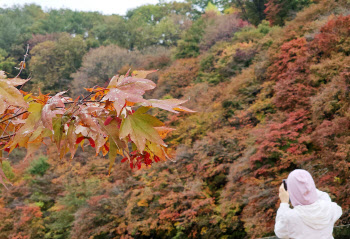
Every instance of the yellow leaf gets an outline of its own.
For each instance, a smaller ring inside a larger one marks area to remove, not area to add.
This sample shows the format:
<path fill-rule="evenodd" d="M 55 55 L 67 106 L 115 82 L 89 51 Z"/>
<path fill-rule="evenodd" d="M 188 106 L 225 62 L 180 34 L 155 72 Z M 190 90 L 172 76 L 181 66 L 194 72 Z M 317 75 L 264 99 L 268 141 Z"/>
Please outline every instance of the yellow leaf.
<path fill-rule="evenodd" d="M 0 112 L 1 115 L 7 107 L 8 106 L 17 106 L 26 108 L 27 107 L 27 103 L 24 101 L 23 96 L 19 90 L 13 86 L 7 83 L 6 80 L 0 80 L 0 105 L 2 105 Z"/>
<path fill-rule="evenodd" d="M 164 139 L 167 135 L 169 133 L 173 131 L 174 129 L 175 131 L 175 129 L 163 126 L 161 127 L 154 127 L 157 131 L 161 138 Z"/>
<path fill-rule="evenodd" d="M 148 207 L 148 203 L 147 200 L 143 199 L 141 199 L 137 204 L 138 206 L 143 207 Z"/>
<path fill-rule="evenodd" d="M 19 65 L 21 68 L 25 69 L 26 67 L 26 63 L 23 61 L 21 61 Z"/>

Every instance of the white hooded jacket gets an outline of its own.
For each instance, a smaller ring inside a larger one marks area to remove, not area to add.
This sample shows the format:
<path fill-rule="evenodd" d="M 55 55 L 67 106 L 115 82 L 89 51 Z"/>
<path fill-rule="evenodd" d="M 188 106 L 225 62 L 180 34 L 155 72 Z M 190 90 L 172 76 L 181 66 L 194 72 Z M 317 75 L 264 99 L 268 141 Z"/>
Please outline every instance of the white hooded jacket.
<path fill-rule="evenodd" d="M 342 209 L 336 203 L 332 202 L 328 194 L 324 192 L 317 190 L 318 199 L 315 203 L 308 205 L 303 205 L 297 206 L 293 209 L 290 208 L 288 203 L 281 203 L 277 213 L 275 227 L 275 232 L 277 237 L 285 239 L 285 238 L 294 239 L 333 239 L 333 227 L 335 222 L 339 219 L 342 214 Z"/>

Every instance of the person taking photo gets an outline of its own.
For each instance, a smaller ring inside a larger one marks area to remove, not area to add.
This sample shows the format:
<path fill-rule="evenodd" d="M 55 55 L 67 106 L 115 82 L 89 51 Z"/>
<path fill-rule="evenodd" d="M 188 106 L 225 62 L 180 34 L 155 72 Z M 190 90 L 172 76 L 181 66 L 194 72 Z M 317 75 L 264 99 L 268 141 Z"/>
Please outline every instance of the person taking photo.
<path fill-rule="evenodd" d="M 332 202 L 328 194 L 317 189 L 310 173 L 305 170 L 297 169 L 290 173 L 286 181 L 282 183 L 279 189 L 279 197 L 281 201 L 280 206 L 277 212 L 275 226 L 274 230 L 277 237 L 284 239 L 288 238 L 293 239 L 333 239 L 333 231 L 334 223 L 339 219 L 342 214 L 342 209 L 334 202 Z M 293 207 L 293 209 L 290 208 L 289 203 L 289 199 Z"/>

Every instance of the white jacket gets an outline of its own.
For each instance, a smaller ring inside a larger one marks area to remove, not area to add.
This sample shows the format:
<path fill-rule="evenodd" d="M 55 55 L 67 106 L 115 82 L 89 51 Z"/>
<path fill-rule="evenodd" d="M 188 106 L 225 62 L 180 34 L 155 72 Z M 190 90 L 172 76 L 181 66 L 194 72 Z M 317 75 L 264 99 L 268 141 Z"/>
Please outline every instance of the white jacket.
<path fill-rule="evenodd" d="M 332 202 L 328 194 L 324 192 L 317 190 L 318 200 L 314 203 L 310 205 L 297 206 L 293 209 L 290 208 L 288 203 L 281 203 L 276 215 L 275 232 L 276 236 L 280 238 L 299 239 L 333 239 L 333 227 L 335 222 L 339 219 L 342 214 L 342 209 L 336 203 Z"/>

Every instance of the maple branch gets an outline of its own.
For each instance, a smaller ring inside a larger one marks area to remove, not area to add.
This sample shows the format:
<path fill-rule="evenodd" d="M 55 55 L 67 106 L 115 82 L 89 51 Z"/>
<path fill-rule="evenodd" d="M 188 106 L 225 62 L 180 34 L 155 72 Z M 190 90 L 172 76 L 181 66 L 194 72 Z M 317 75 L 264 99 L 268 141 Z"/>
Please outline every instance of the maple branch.
<path fill-rule="evenodd" d="M 1 117 L 0 116 L 0 120 L 7 116 L 8 115 L 12 113 L 7 113 Z M 9 109 L 10 106 L 8 106 L 5 111 L 8 109 Z"/>
<path fill-rule="evenodd" d="M 3 136 L 5 132 L 7 133 L 5 134 L 9 134 L 6 132 L 7 129 L 10 123 L 11 123 L 11 119 L 10 121 L 9 119 L 13 118 L 11 117 L 8 119 L 6 120 L 9 120 L 9 121 L 6 126 L 5 129 L 4 128 L 2 135 L 1 133 L 1 138 Z M 18 112 L 19 111 L 22 109 L 20 107 L 15 113 L 16 115 Z M 5 120 L 3 121 L 1 122 L 5 122 Z M 16 116 L 14 117 L 19 117 L 17 116 Z"/>
<path fill-rule="evenodd" d="M 97 100 L 95 101 L 91 100 L 87 100 L 89 101 L 84 101 L 84 103 L 106 103 L 104 102 L 99 101 Z"/>
<path fill-rule="evenodd" d="M 0 136 L 0 140 L 9 138 L 16 135 L 14 132 L 13 134 L 1 137 Z"/>
<path fill-rule="evenodd" d="M 89 94 L 81 100 L 78 102 L 82 102 L 92 95 L 94 92 L 92 91 L 91 90 L 90 94 Z M 91 89 L 95 89 L 96 86 L 95 86 Z"/>
<path fill-rule="evenodd" d="M 11 121 L 9 121 L 6 126 L 5 129 L 4 129 L 2 134 L 1 137 L 5 134 L 4 133 L 8 134 L 6 131 Z"/>
<path fill-rule="evenodd" d="M 1 123 L 5 122 L 12 119 L 17 117 L 23 114 L 28 112 L 29 111 L 24 111 L 20 113 L 10 117 L 1 121 L 0 122 Z"/>
<path fill-rule="evenodd" d="M 23 90 L 22 89 L 26 83 L 30 80 L 31 80 L 30 76 L 26 79 L 29 80 L 24 83 L 24 85 L 23 83 L 19 89 L 19 90 Z"/>
<path fill-rule="evenodd" d="M 80 102 L 81 101 L 77 102 L 82 104 L 85 103 L 106 103 L 104 102 L 99 101 L 95 100 L 97 101 L 88 100 L 86 101 L 82 101 Z M 71 104 L 76 102 L 73 101 L 69 101 L 71 102 L 64 102 L 64 104 Z"/>

